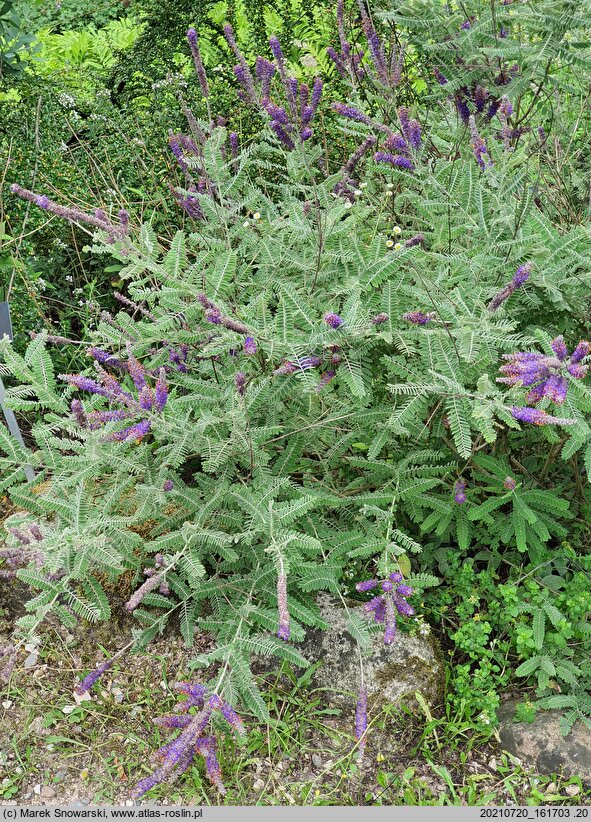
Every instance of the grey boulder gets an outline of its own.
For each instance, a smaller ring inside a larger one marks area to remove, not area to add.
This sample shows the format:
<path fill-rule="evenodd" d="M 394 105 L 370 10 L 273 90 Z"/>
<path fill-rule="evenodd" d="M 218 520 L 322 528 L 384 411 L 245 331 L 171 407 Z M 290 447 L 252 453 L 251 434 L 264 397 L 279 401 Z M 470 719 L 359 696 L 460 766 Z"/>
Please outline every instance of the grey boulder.
<path fill-rule="evenodd" d="M 578 720 L 567 737 L 561 736 L 559 724 L 564 712 L 557 710 L 540 710 L 532 723 L 514 722 L 513 718 L 518 700 L 510 700 L 502 705 L 498 710 L 499 726 L 499 734 L 502 748 L 517 757 L 524 763 L 535 768 L 538 773 L 548 775 L 561 772 L 566 776 L 578 776 L 585 782 L 591 784 L 591 730 Z"/>
<path fill-rule="evenodd" d="M 383 630 L 372 635 L 371 651 L 363 656 L 364 680 L 369 699 L 373 704 L 396 703 L 403 697 L 419 691 L 427 703 L 435 704 L 442 700 L 445 678 L 444 662 L 438 643 L 430 634 L 426 636 L 398 633 L 394 642 L 386 647 L 383 641 Z M 351 692 L 356 695 L 360 686 L 360 669 L 358 647 L 348 630 L 346 612 L 339 601 L 329 595 L 320 594 L 317 601 L 323 618 L 329 625 L 328 630 L 309 630 L 306 638 L 297 648 L 311 664 L 322 662 L 314 675 L 313 685 L 326 689 L 325 698 L 327 702 L 339 705 L 350 702 Z M 357 603 L 347 602 L 352 613 L 367 619 L 363 608 Z"/>

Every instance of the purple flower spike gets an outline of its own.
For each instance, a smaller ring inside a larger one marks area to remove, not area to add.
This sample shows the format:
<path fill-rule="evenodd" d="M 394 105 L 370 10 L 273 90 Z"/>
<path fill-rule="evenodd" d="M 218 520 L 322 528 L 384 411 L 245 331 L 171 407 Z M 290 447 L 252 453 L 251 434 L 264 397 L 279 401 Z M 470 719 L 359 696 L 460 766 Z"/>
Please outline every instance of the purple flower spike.
<path fill-rule="evenodd" d="M 368 580 L 357 584 L 356 589 L 361 592 L 373 589 L 379 585 L 382 591 L 380 595 L 374 597 L 368 602 L 364 603 L 364 610 L 374 614 L 374 622 L 385 624 L 384 644 L 390 644 L 394 641 L 396 630 L 396 612 L 409 617 L 414 614 L 414 609 L 406 602 L 406 598 L 412 594 L 413 590 L 410 586 L 402 584 L 403 576 L 398 572 L 392 572 L 386 580 L 379 581 L 375 580 Z"/>
<path fill-rule="evenodd" d="M 476 125 L 474 116 L 472 114 L 469 118 L 469 124 L 471 136 L 471 144 L 476 161 L 482 170 L 491 167 L 493 164 L 491 159 L 485 142 L 478 132 Z"/>
<path fill-rule="evenodd" d="M 467 498 L 465 493 L 466 483 L 461 480 L 457 480 L 455 484 L 455 490 L 454 499 L 456 503 L 460 505 L 465 503 Z"/>
<path fill-rule="evenodd" d="M 373 589 L 377 587 L 379 583 L 374 578 L 369 580 L 363 581 L 356 584 L 356 590 L 360 592 L 365 592 Z"/>
<path fill-rule="evenodd" d="M 533 269 L 533 263 L 529 262 L 519 267 L 517 271 L 511 281 L 514 288 L 518 288 L 522 286 L 529 278 Z"/>
<path fill-rule="evenodd" d="M 283 574 L 279 574 L 277 581 L 277 595 L 279 619 L 278 637 L 284 641 L 288 641 L 290 636 L 290 617 L 288 608 L 287 587 L 287 577 Z"/>
<path fill-rule="evenodd" d="M 573 352 L 571 356 L 571 363 L 576 364 L 585 358 L 589 353 L 591 349 L 591 344 L 586 341 L 580 341 Z"/>
<path fill-rule="evenodd" d="M 253 337 L 247 336 L 244 341 L 244 350 L 247 355 L 252 355 L 256 354 L 257 350 L 257 346 L 255 341 Z"/>
<path fill-rule="evenodd" d="M 96 394 L 107 397 L 109 395 L 104 387 L 100 385 L 95 381 L 89 378 L 79 375 L 60 374 L 59 379 L 63 380 L 73 387 Z"/>
<path fill-rule="evenodd" d="M 163 491 L 165 492 L 169 492 L 173 490 L 174 485 L 173 481 L 169 479 L 170 480 L 166 480 L 163 484 Z"/>
<path fill-rule="evenodd" d="M 507 476 L 504 481 L 503 484 L 506 490 L 512 491 L 515 490 L 516 486 L 516 482 L 514 478 Z"/>
<path fill-rule="evenodd" d="M 488 91 L 483 87 L 478 84 L 475 90 L 474 89 L 473 99 L 475 107 L 478 113 L 482 113 L 485 107 L 489 96 Z"/>
<path fill-rule="evenodd" d="M 359 692 L 356 706 L 355 723 L 355 737 L 358 742 L 358 753 L 359 759 L 362 759 L 366 742 L 366 733 L 368 724 L 367 707 L 367 691 L 362 687 Z"/>
<path fill-rule="evenodd" d="M 414 169 L 414 165 L 410 159 L 401 155 L 395 155 L 389 152 L 376 152 L 373 159 L 377 162 L 381 162 L 389 164 L 396 167 L 412 171 Z"/>
<path fill-rule="evenodd" d="M 344 320 L 336 313 L 329 312 L 324 315 L 324 320 L 331 328 L 336 329 L 340 327 L 344 324 Z"/>
<path fill-rule="evenodd" d="M 71 410 L 75 417 L 79 425 L 84 428 L 87 426 L 88 422 L 81 400 L 73 400 L 71 404 Z"/>
<path fill-rule="evenodd" d="M 543 395 L 556 404 L 563 404 L 566 398 L 568 383 L 566 378 L 558 375 L 551 375 L 543 384 Z"/>
<path fill-rule="evenodd" d="M 424 244 L 425 240 L 424 235 L 419 233 L 420 234 L 415 235 L 404 242 L 404 248 L 409 248 Z"/>
<path fill-rule="evenodd" d="M 210 697 L 208 701 L 209 706 L 214 710 L 221 710 L 222 706 L 222 701 L 218 694 L 214 693 Z"/>
<path fill-rule="evenodd" d="M 157 411 L 161 412 L 167 403 L 168 397 L 168 388 L 165 375 L 165 368 L 160 368 L 159 375 L 155 390 L 155 406 Z"/>
<path fill-rule="evenodd" d="M 575 424 L 577 420 L 566 418 L 561 418 L 553 417 L 540 409 L 525 407 L 511 407 L 511 413 L 513 418 L 519 421 L 528 423 L 540 426 L 548 424 L 561 425 L 566 425 Z"/>
<path fill-rule="evenodd" d="M 194 707 L 200 709 L 204 707 L 206 694 L 206 690 L 204 686 L 200 684 L 195 684 L 188 682 L 175 682 L 172 687 L 176 692 L 187 696 L 187 700 L 177 705 L 177 710 L 185 712 L 189 710 L 189 708 Z"/>
<path fill-rule="evenodd" d="M 246 730 L 242 720 L 229 703 L 224 702 L 221 708 L 221 712 L 228 723 L 238 735 L 243 736 L 246 734 Z"/>
<path fill-rule="evenodd" d="M 409 586 L 405 584 L 401 584 L 396 587 L 396 592 L 399 596 L 406 597 L 413 595 L 413 589 Z"/>
<path fill-rule="evenodd" d="M 97 668 L 86 676 L 81 682 L 76 685 L 74 689 L 76 694 L 81 695 L 89 691 L 98 680 L 112 665 L 114 661 L 113 657 L 102 664 Z"/>
<path fill-rule="evenodd" d="M 422 326 L 428 324 L 432 318 L 428 315 L 422 312 L 418 311 L 414 311 L 412 312 L 408 312 L 402 315 L 402 319 L 413 324 Z"/>
<path fill-rule="evenodd" d="M 235 376 L 234 380 L 236 389 L 239 396 L 244 396 L 246 383 L 246 375 L 242 372 L 238 372 Z"/>
<path fill-rule="evenodd" d="M 182 730 L 186 728 L 192 721 L 192 716 L 186 715 L 170 715 L 168 716 L 156 717 L 151 720 L 157 726 L 173 730 L 179 729 Z"/>
<path fill-rule="evenodd" d="M 384 323 L 388 321 L 389 317 L 388 313 L 383 312 L 374 316 L 371 321 L 373 325 L 379 325 Z"/>
<path fill-rule="evenodd" d="M 561 335 L 552 340 L 550 345 L 553 351 L 556 355 L 560 361 L 567 359 L 568 352 L 563 336 Z"/>
<path fill-rule="evenodd" d="M 371 121 L 369 117 L 358 109 L 354 107 L 341 103 L 336 102 L 332 104 L 332 108 L 341 116 L 355 121 L 364 123 L 370 125 Z"/>
<path fill-rule="evenodd" d="M 187 37 L 192 55 L 197 76 L 202 93 L 204 97 L 209 97 L 209 91 L 206 73 L 200 52 L 197 33 L 195 29 L 191 27 L 187 32 Z"/>

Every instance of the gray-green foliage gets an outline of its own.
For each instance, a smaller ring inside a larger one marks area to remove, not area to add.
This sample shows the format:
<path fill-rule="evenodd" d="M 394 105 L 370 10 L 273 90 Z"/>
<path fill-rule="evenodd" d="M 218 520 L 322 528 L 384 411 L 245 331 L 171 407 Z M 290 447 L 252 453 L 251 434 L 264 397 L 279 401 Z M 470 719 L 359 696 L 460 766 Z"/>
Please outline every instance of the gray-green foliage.
<path fill-rule="evenodd" d="M 117 257 L 129 297 L 152 315 L 131 309 L 103 319 L 90 341 L 125 361 L 127 344 L 149 373 L 168 366 L 169 397 L 162 414 L 150 413 L 151 433 L 139 442 L 110 442 L 120 423 L 96 430 L 82 427 L 69 412 L 67 394 L 58 386 L 42 334 L 21 358 L 5 342 L 2 375 L 13 378 L 8 394 L 11 407 L 35 419 L 26 453 L 1 433 L 3 487 L 27 514 L 15 514 L 15 524 L 34 517 L 45 529 L 43 568 L 18 573 L 39 592 L 19 626 L 29 632 L 50 612 L 70 625 L 73 613 L 89 619 L 108 618 L 108 594 L 122 579 L 138 588 L 154 557 L 163 555 L 170 594 L 150 592 L 137 610 L 136 648 L 143 648 L 178 613 L 185 643 L 191 647 L 195 627 L 213 634 L 217 647 L 193 660 L 197 667 L 223 661 L 225 695 L 264 718 L 266 709 L 249 671 L 252 653 L 277 656 L 304 666 L 300 653 L 274 636 L 278 627 L 277 577 L 287 574 L 293 640 L 302 639 L 307 626 L 323 626 L 314 598 L 320 589 L 338 593 L 362 562 L 381 578 L 399 567 L 416 591 L 435 583 L 441 545 L 491 564 L 536 562 L 585 500 L 580 473 L 591 463 L 590 394 L 583 380 L 569 377 L 568 397 L 560 414 L 573 422 L 561 427 L 519 425 L 510 409 L 524 404 L 523 388 L 502 389 L 496 382 L 503 356 L 519 350 L 551 352 L 550 339 L 565 332 L 570 352 L 578 340 L 585 316 L 580 300 L 588 288 L 589 230 L 586 224 L 564 227 L 554 224 L 537 202 L 537 181 L 544 148 L 535 132 L 504 149 L 497 124 L 478 120 L 494 165 L 480 172 L 471 152 L 468 134 L 449 100 L 424 112 L 423 146 L 413 174 L 367 160 L 354 203 L 334 192 L 342 174 L 320 171 L 323 147 L 310 141 L 289 152 L 264 134 L 231 162 L 225 128 L 214 127 L 188 166 L 209 184 L 197 198 L 204 217 L 165 245 L 148 222 L 134 228 L 133 241 L 114 245 L 95 237 L 94 252 Z M 257 343 L 255 356 L 243 351 L 244 335 L 206 319 L 202 295 L 233 321 L 242 323 Z M 493 313 L 486 306 L 527 260 L 535 264 L 531 278 Z M 34 493 L 21 481 L 21 464 L 31 464 L 40 476 Z M 420 231 L 423 242 L 392 249 L 391 232 L 399 224 L 402 243 Z M 356 619 L 350 628 L 360 643 L 366 644 L 371 627 Z M 416 327 L 402 315 L 415 310 L 431 314 L 430 322 Z M 454 483 L 461 478 L 468 484 L 466 505 L 454 501 Z M 186 371 L 175 368 L 168 355 L 187 346 Z M 84 397 L 86 412 L 109 407 L 103 396 Z M 346 132 L 359 143 L 372 128 L 354 124 Z M 344 322 L 335 329 L 323 319 L 326 312 L 337 312 Z M 244 396 L 234 385 L 237 373 L 246 375 Z M 285 362 L 295 364 L 291 374 L 274 373 Z"/>

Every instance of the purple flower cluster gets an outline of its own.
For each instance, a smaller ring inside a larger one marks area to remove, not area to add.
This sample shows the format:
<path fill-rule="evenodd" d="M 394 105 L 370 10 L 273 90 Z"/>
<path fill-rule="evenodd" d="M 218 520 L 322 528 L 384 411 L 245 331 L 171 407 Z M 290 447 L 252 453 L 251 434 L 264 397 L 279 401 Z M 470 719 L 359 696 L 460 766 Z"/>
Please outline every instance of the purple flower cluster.
<path fill-rule="evenodd" d="M 206 73 L 200 52 L 197 33 L 195 29 L 191 27 L 187 32 L 187 38 L 193 59 L 196 73 L 203 96 L 207 98 L 209 95 L 209 88 Z"/>
<path fill-rule="evenodd" d="M 164 368 L 160 369 L 155 386 L 151 389 L 147 380 L 148 375 L 144 367 L 131 353 L 130 345 L 128 343 L 128 358 L 126 363 L 115 360 L 115 367 L 127 373 L 131 377 L 137 392 L 137 397 L 133 397 L 114 376 L 106 371 L 101 364 L 101 360 L 108 364 L 109 357 L 99 349 L 90 349 L 90 353 L 95 357 L 95 364 L 100 382 L 82 375 L 70 374 L 60 374 L 60 378 L 71 386 L 106 398 L 121 407 L 106 411 L 92 411 L 86 414 L 81 402 L 77 400 L 72 401 L 72 411 L 78 423 L 90 429 L 98 429 L 109 423 L 136 419 L 132 424 L 108 436 L 107 441 L 133 441 L 140 442 L 151 429 L 151 421 L 147 416 L 148 412 L 161 413 L 168 399 L 168 389 Z"/>
<path fill-rule="evenodd" d="M 384 143 L 384 150 L 379 151 L 374 154 L 374 161 L 381 163 L 386 163 L 393 166 L 411 171 L 415 168 L 412 156 L 416 152 L 421 148 L 421 126 L 415 119 L 410 119 L 408 109 L 403 106 L 398 109 L 398 116 L 401 132 L 397 133 L 390 132 Z"/>
<path fill-rule="evenodd" d="M 320 357 L 316 356 L 299 357 L 296 361 L 286 361 L 273 371 L 274 376 L 279 376 L 290 375 L 299 371 L 314 368 L 321 364 L 322 361 Z"/>
<path fill-rule="evenodd" d="M 247 336 L 244 341 L 244 353 L 251 356 L 256 354 L 257 350 L 257 346 L 255 341 L 253 337 Z"/>
<path fill-rule="evenodd" d="M 177 706 L 177 714 L 155 718 L 154 723 L 164 728 L 181 730 L 181 734 L 157 750 L 154 757 L 160 765 L 152 775 L 141 780 L 136 786 L 132 794 L 133 798 L 138 799 L 155 786 L 163 782 L 173 782 L 187 770 L 198 754 L 203 757 L 209 779 L 222 795 L 226 793 L 221 776 L 221 771 L 217 757 L 217 745 L 215 737 L 211 734 L 206 734 L 206 729 L 210 722 L 214 711 L 219 711 L 236 734 L 243 735 L 245 730 L 242 720 L 228 702 L 223 701 L 216 693 L 209 695 L 203 686 L 179 681 L 173 686 L 176 691 L 187 696 L 187 699 Z M 196 714 L 188 714 L 189 709 L 197 710 Z"/>
<path fill-rule="evenodd" d="M 457 504 L 461 505 L 465 503 L 467 498 L 465 492 L 466 487 L 466 483 L 462 480 L 458 479 L 455 484 L 454 489 L 454 499 Z"/>
<path fill-rule="evenodd" d="M 333 380 L 336 375 L 336 369 L 327 369 L 321 376 L 321 377 L 315 388 L 315 392 L 320 392 Z"/>
<path fill-rule="evenodd" d="M 227 23 L 224 27 L 224 34 L 229 45 L 238 60 L 234 73 L 241 87 L 240 95 L 243 100 L 260 109 L 268 114 L 270 127 L 281 143 L 290 150 L 294 149 L 296 139 L 302 142 L 314 135 L 311 125 L 315 116 L 322 96 L 323 83 L 320 77 L 315 78 L 311 92 L 306 83 L 301 83 L 294 77 L 288 76 L 284 57 L 279 40 L 274 36 L 269 39 L 269 44 L 275 63 L 260 56 L 255 60 L 255 75 L 260 84 L 260 94 L 257 90 L 255 80 L 246 61 L 237 44 L 231 26 Z M 286 105 L 279 105 L 271 99 L 271 86 L 273 77 L 278 72 Z"/>
<path fill-rule="evenodd" d="M 387 58 L 384 47 L 366 8 L 365 0 L 357 0 L 364 32 L 368 45 L 374 72 L 374 79 L 384 88 L 396 88 L 400 83 L 404 57 L 403 51 L 392 47 L 389 59 Z"/>
<path fill-rule="evenodd" d="M 112 244 L 117 240 L 122 240 L 127 237 L 129 230 L 129 214 L 123 209 L 119 211 L 119 225 L 113 223 L 102 210 L 97 210 L 93 216 L 79 209 L 62 206 L 49 199 L 46 195 L 38 195 L 31 191 L 13 183 L 9 189 L 12 193 L 57 216 L 67 220 L 71 223 L 76 222 L 86 223 L 106 233 L 108 242 Z"/>
<path fill-rule="evenodd" d="M 499 369 L 504 376 L 496 380 L 511 386 L 522 386 L 531 387 L 525 398 L 528 404 L 533 405 L 545 398 L 557 404 L 563 404 L 566 398 L 568 385 L 567 373 L 575 379 L 582 379 L 587 373 L 588 367 L 580 363 L 591 351 L 591 344 L 586 341 L 580 341 L 569 358 L 564 338 L 560 336 L 551 341 L 551 345 L 554 357 L 535 352 L 517 352 L 503 357 L 507 362 Z M 529 420 L 528 409 L 516 409 L 521 416 L 516 416 L 513 409 L 513 417 L 537 424 L 545 424 L 541 422 L 535 422 L 536 414 Z"/>
<path fill-rule="evenodd" d="M 431 316 L 420 311 L 414 311 L 408 312 L 402 315 L 402 319 L 415 325 L 423 326 L 431 322 L 432 318 Z"/>
<path fill-rule="evenodd" d="M 372 579 L 361 582 L 356 585 L 356 589 L 360 592 L 366 592 L 380 586 L 382 593 L 374 597 L 363 605 L 366 611 L 374 614 L 374 621 L 385 625 L 384 644 L 390 644 L 394 641 L 396 630 L 396 613 L 408 616 L 413 616 L 415 612 L 411 605 L 407 602 L 407 598 L 413 594 L 413 588 L 403 583 L 403 576 L 398 572 L 392 572 L 386 580 L 380 581 Z"/>
<path fill-rule="evenodd" d="M 488 310 L 492 312 L 496 311 L 500 306 L 504 302 L 519 288 L 527 282 L 533 269 L 533 263 L 529 262 L 520 266 L 517 270 L 511 281 L 504 286 L 493 298 L 488 305 Z"/>
<path fill-rule="evenodd" d="M 404 244 L 404 248 L 409 248 L 424 244 L 425 239 L 423 234 L 419 233 L 419 234 L 413 236 L 406 240 Z"/>
<path fill-rule="evenodd" d="M 458 114 L 460 118 L 465 124 L 469 124 L 469 119 L 472 113 L 484 114 L 489 121 L 496 114 L 500 104 L 499 100 L 489 93 L 487 89 L 479 84 L 477 84 L 470 89 L 466 86 L 461 87 L 448 99 L 453 99 Z"/>
<path fill-rule="evenodd" d="M 332 47 L 327 48 L 327 54 L 334 63 L 338 72 L 341 77 L 345 78 L 349 77 L 353 81 L 361 79 L 365 73 L 361 63 L 364 53 L 363 51 L 353 52 L 351 45 L 347 38 L 345 33 L 344 14 L 344 0 L 338 0 L 336 13 L 340 47 L 340 52 L 338 52 Z"/>
<path fill-rule="evenodd" d="M 237 372 L 234 379 L 235 387 L 237 392 L 240 396 L 244 396 L 246 384 L 246 375 L 242 372 Z"/>
<path fill-rule="evenodd" d="M 332 312 L 329 312 L 324 315 L 324 320 L 331 328 L 336 330 L 344 324 L 344 320 L 337 314 Z"/>
<path fill-rule="evenodd" d="M 384 323 L 388 321 L 389 316 L 386 312 L 381 312 L 373 317 L 371 321 L 373 325 L 379 325 Z"/>
<path fill-rule="evenodd" d="M 220 308 L 214 303 L 203 293 L 198 293 L 197 298 L 205 310 L 205 317 L 207 321 L 213 324 L 222 326 L 237 333 L 247 336 L 249 332 L 248 328 L 242 323 L 224 314 Z M 246 337 L 252 340 L 252 338 Z"/>

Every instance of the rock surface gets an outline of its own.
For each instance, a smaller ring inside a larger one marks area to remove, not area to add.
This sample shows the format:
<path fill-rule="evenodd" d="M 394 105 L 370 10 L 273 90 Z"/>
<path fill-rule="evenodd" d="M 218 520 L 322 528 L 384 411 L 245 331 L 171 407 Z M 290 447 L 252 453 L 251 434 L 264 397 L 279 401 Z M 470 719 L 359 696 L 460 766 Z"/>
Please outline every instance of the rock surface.
<path fill-rule="evenodd" d="M 419 690 L 426 701 L 432 704 L 442 700 L 445 679 L 444 662 L 437 642 L 431 635 L 423 636 L 398 633 L 395 642 L 387 647 L 383 642 L 383 631 L 372 636 L 372 653 L 364 657 L 364 679 L 369 698 L 374 704 L 395 703 L 403 696 Z M 313 664 L 321 660 L 321 665 L 315 673 L 313 682 L 316 687 L 326 688 L 325 699 L 330 703 L 350 702 L 351 693 L 356 694 L 360 684 L 360 671 L 358 646 L 347 629 L 346 611 L 337 600 L 326 594 L 321 594 L 317 601 L 324 619 L 330 626 L 328 630 L 309 630 L 305 641 L 299 645 L 299 650 Z M 355 604 L 350 610 L 366 619 L 363 608 Z"/>
<path fill-rule="evenodd" d="M 548 775 L 561 772 L 566 776 L 578 776 L 585 782 L 591 784 L 591 730 L 580 722 L 576 722 L 568 736 L 561 736 L 559 725 L 563 712 L 556 710 L 549 711 L 543 710 L 538 712 L 533 723 L 517 723 L 512 720 L 519 700 L 510 700 L 501 706 L 498 712 L 500 741 L 503 748 L 526 764 L 534 767 L 538 773 Z"/>

